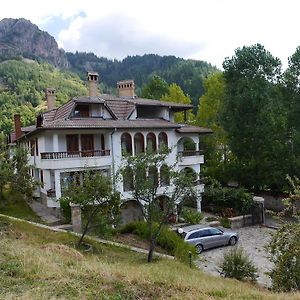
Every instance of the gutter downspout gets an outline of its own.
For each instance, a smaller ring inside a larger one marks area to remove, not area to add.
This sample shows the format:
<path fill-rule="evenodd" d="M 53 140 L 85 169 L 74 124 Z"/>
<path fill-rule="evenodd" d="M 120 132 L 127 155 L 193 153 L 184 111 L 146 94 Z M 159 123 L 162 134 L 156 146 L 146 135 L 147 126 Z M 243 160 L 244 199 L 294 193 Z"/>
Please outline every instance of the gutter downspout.
<path fill-rule="evenodd" d="M 117 128 L 114 128 L 114 132 L 113 130 L 110 134 L 111 149 L 112 163 L 112 171 L 113 179 L 112 177 L 113 181 L 113 189 L 115 192 L 116 188 L 115 171 L 115 165 L 114 156 L 113 139 L 113 135 L 117 130 Z"/>

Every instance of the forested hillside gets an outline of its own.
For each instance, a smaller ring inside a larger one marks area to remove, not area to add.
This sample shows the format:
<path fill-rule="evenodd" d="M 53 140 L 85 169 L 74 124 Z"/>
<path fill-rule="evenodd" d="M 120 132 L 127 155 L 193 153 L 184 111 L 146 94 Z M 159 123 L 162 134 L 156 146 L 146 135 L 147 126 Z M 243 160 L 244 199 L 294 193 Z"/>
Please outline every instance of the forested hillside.
<path fill-rule="evenodd" d="M 66 71 L 60 71 L 56 69 L 51 65 L 47 64 L 40 64 L 33 61 L 10 60 L 0 63 L 0 109 L 1 113 L 0 126 L 0 130 L 7 133 L 11 130 L 13 122 L 13 113 L 20 113 L 22 118 L 23 125 L 28 125 L 34 123 L 36 113 L 41 110 L 45 109 L 46 105 L 44 91 L 46 87 L 53 87 L 57 89 L 57 105 L 62 104 L 75 95 L 87 95 L 87 90 L 83 81 L 76 75 Z"/>
<path fill-rule="evenodd" d="M 66 53 L 71 66 L 71 70 L 77 73 L 83 79 L 87 70 L 97 71 L 100 75 L 101 81 L 107 86 L 115 88 L 117 80 L 128 79 L 134 79 L 138 88 L 137 92 L 139 93 L 139 89 L 149 82 L 150 78 L 154 74 L 158 75 L 164 79 L 168 84 L 175 83 L 179 85 L 185 93 L 190 96 L 196 108 L 198 105 L 199 98 L 203 93 L 203 80 L 211 73 L 215 72 L 217 69 L 210 64 L 203 61 L 191 60 L 187 60 L 173 56 L 161 56 L 153 54 L 146 54 L 142 56 L 127 56 L 123 61 L 115 60 L 111 60 L 102 57 L 100 58 L 92 53 Z"/>

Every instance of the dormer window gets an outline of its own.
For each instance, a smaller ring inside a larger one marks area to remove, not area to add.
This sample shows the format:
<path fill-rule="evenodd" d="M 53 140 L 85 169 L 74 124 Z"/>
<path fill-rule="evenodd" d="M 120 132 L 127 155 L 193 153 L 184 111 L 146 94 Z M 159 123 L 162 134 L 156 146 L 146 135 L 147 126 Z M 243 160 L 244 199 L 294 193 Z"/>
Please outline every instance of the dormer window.
<path fill-rule="evenodd" d="M 86 118 L 90 116 L 89 111 L 89 105 L 77 105 L 74 111 L 74 117 L 79 117 Z"/>

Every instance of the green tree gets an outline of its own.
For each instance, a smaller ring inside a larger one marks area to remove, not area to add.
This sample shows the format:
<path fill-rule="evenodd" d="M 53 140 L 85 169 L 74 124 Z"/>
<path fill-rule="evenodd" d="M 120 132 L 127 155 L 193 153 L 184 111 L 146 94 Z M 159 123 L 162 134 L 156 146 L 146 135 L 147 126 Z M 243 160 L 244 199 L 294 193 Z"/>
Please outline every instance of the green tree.
<path fill-rule="evenodd" d="M 76 204 L 81 207 L 85 220 L 82 234 L 78 242 L 78 246 L 82 244 L 85 235 L 92 226 L 97 226 L 97 223 L 104 224 L 100 220 L 104 218 L 112 225 L 114 225 L 117 219 L 119 213 L 120 199 L 119 193 L 113 191 L 110 179 L 99 172 L 85 171 L 83 174 L 83 179 L 81 184 L 78 184 L 77 179 L 70 183 L 65 191 L 63 196 L 60 201 L 65 203 L 62 204 L 65 208 L 65 204 Z"/>
<path fill-rule="evenodd" d="M 292 176 L 299 176 L 300 172 L 300 87 L 299 83 L 300 73 L 300 47 L 298 47 L 293 55 L 289 59 L 288 63 L 288 67 L 283 76 L 283 84 L 282 91 L 284 103 L 287 110 L 288 143 L 289 158 L 289 170 L 288 174 Z"/>
<path fill-rule="evenodd" d="M 17 145 L 13 150 L 12 161 L 12 167 L 14 171 L 11 181 L 12 188 L 14 192 L 18 192 L 22 196 L 24 200 L 28 201 L 32 199 L 33 193 L 38 183 L 31 177 L 30 173 L 31 169 L 28 163 L 28 153 L 26 149 L 21 145 Z"/>
<path fill-rule="evenodd" d="M 129 181 L 131 187 L 133 199 L 137 201 L 141 205 L 144 217 L 147 223 L 149 232 L 149 243 L 148 262 L 152 261 L 153 255 L 157 242 L 157 240 L 162 230 L 168 222 L 170 217 L 174 212 L 175 208 L 175 204 L 180 202 L 183 196 L 191 195 L 195 193 L 193 186 L 194 177 L 186 172 L 182 172 L 176 171 L 176 164 L 169 167 L 168 174 L 163 174 L 164 180 L 165 182 L 169 181 L 172 185 L 161 187 L 164 191 L 158 195 L 158 190 L 160 187 L 160 180 L 162 183 L 162 174 L 159 182 L 157 171 L 158 172 L 164 164 L 169 152 L 170 151 L 162 151 L 159 153 L 144 153 L 134 156 L 125 156 L 123 160 L 123 164 L 119 172 L 123 177 L 123 181 Z"/>
<path fill-rule="evenodd" d="M 225 94 L 225 84 L 222 72 L 218 72 L 210 75 L 204 81 L 204 88 L 205 92 L 199 101 L 199 106 L 196 121 L 197 125 L 209 128 L 213 130 L 213 135 L 205 136 L 201 139 L 205 153 L 206 162 L 204 168 L 205 174 L 224 182 L 228 179 L 228 165 L 233 156 L 229 150 L 227 135 L 221 123 L 220 116 Z"/>
<path fill-rule="evenodd" d="M 150 79 L 150 80 L 142 89 L 141 97 L 146 98 L 160 100 L 162 96 L 168 93 L 169 89 L 169 87 L 165 80 L 162 79 L 162 78 L 157 75 L 153 75 Z"/>
<path fill-rule="evenodd" d="M 9 156 L 8 147 L 6 144 L 4 139 L 4 135 L 0 134 L 0 205 L 2 205 L 4 200 L 3 196 L 4 188 L 8 185 L 11 180 L 13 175 L 11 161 L 9 160 Z"/>
<path fill-rule="evenodd" d="M 294 291 L 300 291 L 300 226 L 299 222 L 294 224 L 286 224 L 275 233 L 267 247 L 269 251 L 269 259 L 275 264 L 269 275 L 272 280 L 272 286 L 274 290 L 279 292 Z"/>
<path fill-rule="evenodd" d="M 285 183 L 285 175 L 287 171 L 288 160 L 286 142 L 286 116 L 284 104 L 281 100 L 281 95 L 278 84 L 281 74 L 281 64 L 278 58 L 274 58 L 261 44 L 248 47 L 238 48 L 232 58 L 226 58 L 223 64 L 224 69 L 225 91 L 224 103 L 221 116 L 221 123 L 227 133 L 230 149 L 236 157 L 234 173 L 235 179 L 244 185 L 248 188 L 261 189 L 270 188 L 274 190 L 282 189 Z"/>
<path fill-rule="evenodd" d="M 183 90 L 177 84 L 173 83 L 169 86 L 167 93 L 161 97 L 161 101 L 172 102 L 186 104 L 192 104 L 191 100 L 189 96 L 184 94 Z M 184 123 L 187 121 L 189 123 L 193 123 L 195 119 L 195 117 L 192 111 L 188 111 L 186 115 L 186 120 L 185 119 L 184 112 L 181 112 L 175 113 L 175 122 L 180 123 Z"/>

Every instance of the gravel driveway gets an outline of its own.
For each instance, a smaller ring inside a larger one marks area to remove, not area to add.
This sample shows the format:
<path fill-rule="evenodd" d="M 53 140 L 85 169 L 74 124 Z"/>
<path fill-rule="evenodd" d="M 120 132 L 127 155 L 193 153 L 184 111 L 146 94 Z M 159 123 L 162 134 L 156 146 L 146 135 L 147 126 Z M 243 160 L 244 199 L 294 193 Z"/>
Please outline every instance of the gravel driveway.
<path fill-rule="evenodd" d="M 257 282 L 262 285 L 269 287 L 271 284 L 270 278 L 264 273 L 268 271 L 272 268 L 272 263 L 268 260 L 266 250 L 265 252 L 264 246 L 269 242 L 271 238 L 271 234 L 275 232 L 275 230 L 264 227 L 256 226 L 252 226 L 232 230 L 238 232 L 239 236 L 239 240 L 238 244 L 233 247 L 242 247 L 248 255 L 258 269 L 258 275 Z M 222 261 L 224 253 L 231 249 L 230 245 L 225 247 L 222 247 L 205 251 L 199 255 L 200 259 L 196 260 L 196 265 L 204 271 L 210 273 L 214 275 L 219 275 L 219 266 Z"/>

